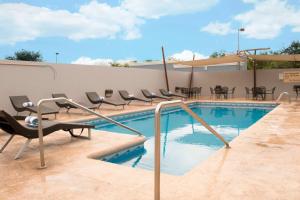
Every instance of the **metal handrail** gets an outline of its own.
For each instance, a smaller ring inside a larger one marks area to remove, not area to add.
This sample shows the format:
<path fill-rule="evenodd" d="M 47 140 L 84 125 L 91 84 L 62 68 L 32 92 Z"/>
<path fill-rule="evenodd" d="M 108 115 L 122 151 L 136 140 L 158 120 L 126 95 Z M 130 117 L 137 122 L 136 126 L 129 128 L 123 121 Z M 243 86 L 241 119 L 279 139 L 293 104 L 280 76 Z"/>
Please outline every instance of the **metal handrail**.
<path fill-rule="evenodd" d="M 155 162 L 154 183 L 154 199 L 156 200 L 160 200 L 160 150 L 161 146 L 160 141 L 160 116 L 162 108 L 172 106 L 179 106 L 194 118 L 225 144 L 226 148 L 230 148 L 229 143 L 218 133 L 209 125 L 201 118 L 188 107 L 183 101 L 179 100 L 176 100 L 172 101 L 160 102 L 157 106 L 155 110 Z"/>
<path fill-rule="evenodd" d="M 82 110 L 86 111 L 91 114 L 98 116 L 100 118 L 102 118 L 118 126 L 122 127 L 131 131 L 135 133 L 140 136 L 144 135 L 140 132 L 127 126 L 116 121 L 110 118 L 100 114 L 90 109 L 75 102 L 71 99 L 69 99 L 62 97 L 58 97 L 60 98 L 56 98 L 44 99 L 40 100 L 37 104 L 37 108 L 38 122 L 38 128 L 39 144 L 40 156 L 41 168 L 45 168 L 46 166 L 45 164 L 44 153 L 43 134 L 42 117 L 41 105 L 47 102 L 64 101 L 73 105 Z"/>
<path fill-rule="evenodd" d="M 291 97 L 289 93 L 287 92 L 282 92 L 279 96 L 276 101 L 276 103 L 280 103 L 279 102 L 284 95 L 287 95 L 289 100 L 289 103 L 291 103 Z"/>

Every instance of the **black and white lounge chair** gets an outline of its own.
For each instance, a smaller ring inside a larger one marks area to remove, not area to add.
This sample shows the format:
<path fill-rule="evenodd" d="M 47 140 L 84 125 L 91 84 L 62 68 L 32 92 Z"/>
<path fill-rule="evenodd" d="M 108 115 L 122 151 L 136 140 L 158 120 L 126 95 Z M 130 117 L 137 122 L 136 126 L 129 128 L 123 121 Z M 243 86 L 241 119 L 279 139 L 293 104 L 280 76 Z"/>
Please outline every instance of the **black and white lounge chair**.
<path fill-rule="evenodd" d="M 106 98 L 102 97 L 99 96 L 98 93 L 94 92 L 86 92 L 86 95 L 89 100 L 92 104 L 98 104 L 98 107 L 99 109 L 102 104 L 106 104 L 116 106 L 122 106 L 124 110 L 124 106 L 127 104 L 124 102 L 119 101 Z"/>
<path fill-rule="evenodd" d="M 164 96 L 169 97 L 177 97 L 186 99 L 187 97 L 187 96 L 175 93 L 173 93 L 164 89 L 159 89 L 160 93 Z"/>
<path fill-rule="evenodd" d="M 157 95 L 154 93 L 148 92 L 150 91 L 146 89 L 142 89 L 141 91 L 145 98 L 150 99 L 152 102 L 154 98 L 155 99 L 161 99 L 166 100 L 170 100 L 173 99 L 169 97 L 165 97 Z"/>
<path fill-rule="evenodd" d="M 34 105 L 27 96 L 24 95 L 20 96 L 11 96 L 9 97 L 12 104 L 12 105 L 17 112 L 17 116 L 19 112 L 22 112 L 27 111 L 31 114 L 32 113 L 37 113 L 37 106 Z M 44 106 L 42 106 L 42 115 L 54 114 L 56 119 L 56 114 L 60 112 L 59 111 L 58 109 L 51 108 Z"/>
<path fill-rule="evenodd" d="M 11 141 L 15 135 L 23 136 L 24 137 L 28 139 L 18 152 L 15 157 L 15 159 L 17 159 L 21 157 L 21 155 L 32 139 L 35 139 L 39 137 L 38 134 L 38 128 L 29 126 L 23 125 L 20 123 L 13 117 L 4 111 L 0 111 L 0 129 L 1 129 L 11 135 L 5 144 L 1 147 L 0 152 L 1 153 Z M 94 126 L 81 123 L 64 123 L 53 121 L 43 120 L 42 124 L 43 126 L 43 136 L 46 136 L 52 133 L 60 130 L 67 131 L 71 134 L 72 137 L 86 138 L 90 139 L 90 129 L 95 127 Z M 84 129 L 88 129 L 88 137 L 86 137 L 79 135 L 75 135 L 74 133 L 74 129 L 81 129 L 81 134 Z"/>
<path fill-rule="evenodd" d="M 67 109 L 67 111 L 68 113 L 70 109 L 77 109 L 77 107 L 71 104 L 66 102 L 61 102 L 57 101 L 55 102 L 56 104 L 59 108 L 63 108 Z M 58 98 L 63 97 L 68 99 L 68 97 L 63 93 L 56 93 L 52 94 L 53 99 L 54 98 Z M 97 106 L 93 105 L 89 105 L 85 103 L 79 102 L 79 104 L 90 109 L 92 109 L 92 110 L 97 108 Z"/>
<path fill-rule="evenodd" d="M 144 99 L 133 96 L 135 95 L 131 95 L 125 90 L 119 90 L 119 93 L 122 99 L 128 102 L 127 105 L 128 105 L 133 101 L 149 102 L 149 103 L 153 102 L 150 100 Z"/>

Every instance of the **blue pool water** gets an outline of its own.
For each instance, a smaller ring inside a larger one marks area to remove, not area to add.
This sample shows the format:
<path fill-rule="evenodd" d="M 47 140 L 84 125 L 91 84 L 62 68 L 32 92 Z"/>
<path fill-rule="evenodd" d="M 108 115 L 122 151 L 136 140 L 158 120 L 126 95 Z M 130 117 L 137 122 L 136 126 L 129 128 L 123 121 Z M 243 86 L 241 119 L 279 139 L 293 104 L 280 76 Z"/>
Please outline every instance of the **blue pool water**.
<path fill-rule="evenodd" d="M 178 108 L 167 109 L 162 113 L 161 122 L 161 172 L 177 175 L 182 175 L 207 158 L 217 150 L 224 146 L 222 142 L 213 135 L 184 111 Z M 259 104 L 220 104 L 199 103 L 190 105 L 191 109 L 208 123 L 228 141 L 230 141 L 240 134 L 244 130 L 250 126 L 273 109 L 276 105 L 270 104 L 263 105 Z M 113 117 L 116 120 L 143 133 L 147 138 L 143 148 L 138 148 L 131 152 L 118 155 L 109 158 L 108 161 L 119 164 L 153 170 L 154 166 L 154 111 L 143 112 Z M 101 120 L 88 122 L 97 126 L 95 129 L 126 134 L 134 134 L 129 131 L 120 127 L 107 123 Z"/>

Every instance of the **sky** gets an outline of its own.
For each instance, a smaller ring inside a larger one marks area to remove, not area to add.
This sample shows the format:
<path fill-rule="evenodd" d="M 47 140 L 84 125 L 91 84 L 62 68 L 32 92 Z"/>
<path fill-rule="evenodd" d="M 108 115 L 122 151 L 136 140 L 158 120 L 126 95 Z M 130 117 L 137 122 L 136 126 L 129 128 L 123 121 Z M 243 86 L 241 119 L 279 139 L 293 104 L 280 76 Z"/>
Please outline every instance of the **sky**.
<path fill-rule="evenodd" d="M 22 0 L 0 0 L 0 59 L 13 55 L 15 51 L 23 49 L 40 52 L 46 62 L 55 62 L 56 52 L 59 52 L 58 63 L 99 64 L 106 64 L 112 62 L 126 62 L 130 60 L 161 60 L 161 46 L 164 46 L 166 56 L 181 60 L 191 60 L 195 54 L 196 58 L 205 58 L 216 51 L 237 52 L 238 28 L 245 28 L 245 31 L 240 33 L 240 49 L 264 47 L 269 47 L 273 50 L 278 50 L 287 46 L 294 40 L 300 40 L 300 0 L 108 0 Z"/>

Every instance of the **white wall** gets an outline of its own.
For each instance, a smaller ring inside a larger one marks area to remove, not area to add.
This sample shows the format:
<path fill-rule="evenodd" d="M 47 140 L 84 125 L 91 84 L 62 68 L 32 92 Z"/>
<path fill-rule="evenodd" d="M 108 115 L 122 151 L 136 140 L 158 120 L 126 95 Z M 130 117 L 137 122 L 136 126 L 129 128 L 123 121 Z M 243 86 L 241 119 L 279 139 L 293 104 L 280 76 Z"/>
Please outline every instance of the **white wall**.
<path fill-rule="evenodd" d="M 35 104 L 39 99 L 51 97 L 51 93 L 57 93 L 61 92 L 66 93 L 68 97 L 81 102 L 88 101 L 84 93 L 90 91 L 95 91 L 104 96 L 104 89 L 113 89 L 115 94 L 115 98 L 119 98 L 117 90 L 120 89 L 125 89 L 134 94 L 141 96 L 140 89 L 146 88 L 157 93 L 159 88 L 165 88 L 165 81 L 163 71 L 125 68 L 121 68 L 98 66 L 72 65 L 60 64 L 50 64 L 55 70 L 56 76 L 54 80 L 54 74 L 51 68 L 38 66 L 6 65 L 0 64 L 0 109 L 4 109 L 11 113 L 15 113 L 9 100 L 9 96 L 18 95 L 27 95 Z M 188 73 L 176 72 L 169 72 L 170 85 L 172 89 L 177 83 L 181 85 L 187 85 L 187 79 Z"/>
<path fill-rule="evenodd" d="M 28 66 L 18 65 L 23 62 L 17 62 L 13 65 L 8 65 L 0 61 L 0 109 L 3 109 L 11 113 L 15 113 L 9 100 L 9 96 L 18 95 L 27 95 L 35 104 L 39 99 L 51 97 L 51 93 L 56 93 L 63 92 L 76 101 L 87 102 L 85 92 L 90 91 L 95 91 L 104 96 L 104 89 L 113 89 L 115 93 L 115 98 L 119 98 L 117 91 L 119 89 L 125 89 L 132 93 L 141 96 L 140 89 L 146 88 L 157 93 L 159 88 L 165 88 L 165 82 L 164 71 L 156 70 L 129 68 L 116 68 L 112 67 L 96 66 L 57 64 L 48 64 L 54 68 L 56 76 L 54 80 L 54 74 L 51 68 L 38 66 Z M 216 85 L 221 85 L 231 87 L 237 86 L 236 97 L 245 97 L 245 86 L 249 87 L 253 86 L 253 71 L 235 71 L 233 72 L 195 72 L 193 86 L 201 86 L 203 89 L 202 95 L 207 96 L 210 94 L 209 87 L 213 87 Z M 286 84 L 279 80 L 279 73 L 288 70 L 257 70 L 257 86 L 264 85 L 269 89 L 274 86 L 277 86 L 276 95 L 283 91 L 287 91 L 293 94 L 292 87 L 295 84 Z M 176 86 L 188 87 L 190 72 L 186 72 L 168 71 L 171 91 Z M 294 71 L 299 69 L 289 69 Z"/>
<path fill-rule="evenodd" d="M 193 85 L 198 87 L 201 86 L 202 88 L 202 95 L 210 95 L 209 87 L 215 87 L 216 85 L 220 85 L 230 87 L 228 88 L 236 87 L 236 97 L 245 97 L 245 87 L 253 88 L 253 71 L 236 71 L 234 72 L 196 72 L 194 78 Z M 278 96 L 281 92 L 286 91 L 293 95 L 296 93 L 293 90 L 293 85 L 300 84 L 300 83 L 285 83 L 279 79 L 279 74 L 285 71 L 300 71 L 300 69 L 275 69 L 271 70 L 257 70 L 257 86 L 264 86 L 268 89 L 271 89 L 273 87 L 277 87 L 274 95 Z"/>
<path fill-rule="evenodd" d="M 227 64 L 205 67 L 195 67 L 194 70 L 196 72 L 215 72 L 234 71 L 247 70 L 247 63 L 243 62 L 238 65 L 238 63 Z M 130 63 L 130 67 L 132 68 L 145 69 L 164 70 L 164 68 L 162 62 L 146 62 L 142 63 Z M 191 72 L 191 68 L 179 68 L 181 67 L 176 68 L 174 64 L 167 64 L 166 66 L 169 71 L 176 71 Z"/>

